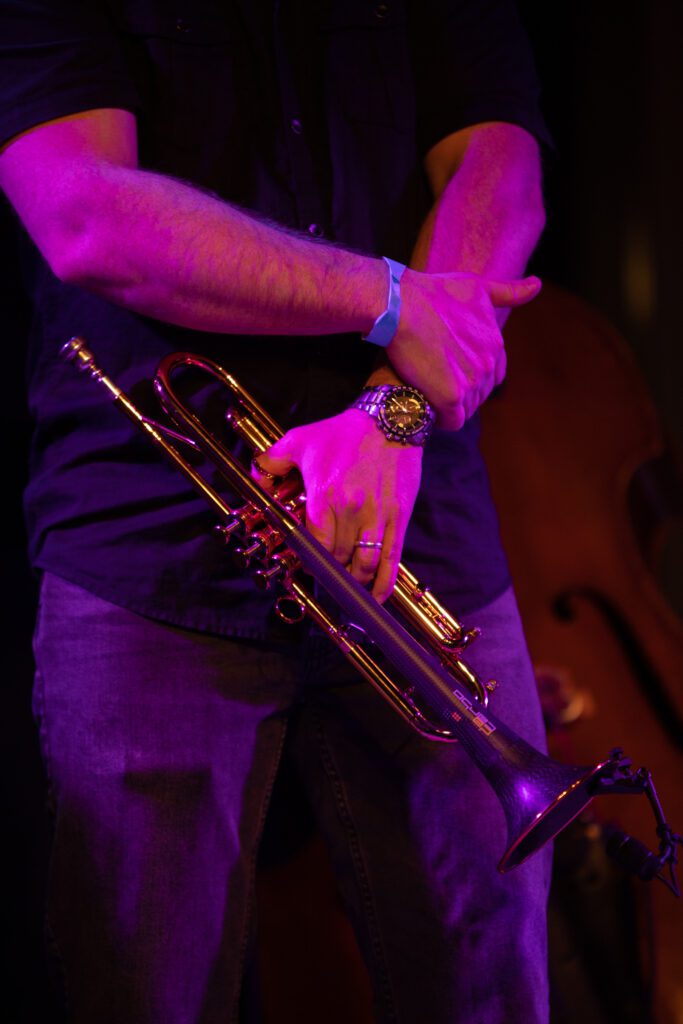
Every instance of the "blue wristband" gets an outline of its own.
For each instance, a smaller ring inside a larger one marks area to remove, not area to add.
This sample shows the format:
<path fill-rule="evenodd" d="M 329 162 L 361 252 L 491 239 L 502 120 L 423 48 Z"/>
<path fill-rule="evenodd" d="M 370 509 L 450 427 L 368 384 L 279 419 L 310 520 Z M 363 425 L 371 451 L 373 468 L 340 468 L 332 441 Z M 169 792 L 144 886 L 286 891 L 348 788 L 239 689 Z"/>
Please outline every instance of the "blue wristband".
<path fill-rule="evenodd" d="M 395 334 L 398 327 L 401 308 L 400 281 L 406 266 L 387 257 L 382 257 L 389 269 L 389 292 L 386 310 L 378 317 L 369 333 L 362 339 L 383 347 L 388 346 Z"/>

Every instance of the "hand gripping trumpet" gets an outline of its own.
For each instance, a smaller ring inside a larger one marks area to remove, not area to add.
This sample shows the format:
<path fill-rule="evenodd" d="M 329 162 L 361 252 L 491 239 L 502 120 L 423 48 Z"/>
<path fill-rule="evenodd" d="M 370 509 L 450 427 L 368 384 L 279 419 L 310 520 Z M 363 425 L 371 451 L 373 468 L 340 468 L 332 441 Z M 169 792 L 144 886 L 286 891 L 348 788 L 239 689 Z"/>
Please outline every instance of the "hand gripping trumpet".
<path fill-rule="evenodd" d="M 509 842 L 498 867 L 503 872 L 518 866 L 562 830 L 599 794 L 646 793 L 657 823 L 658 855 L 621 832 L 611 850 L 624 866 L 645 880 L 657 877 L 678 895 L 675 867 L 677 846 L 683 839 L 667 825 L 648 770 L 631 771 L 631 761 L 614 749 L 605 760 L 591 766 L 567 766 L 546 757 L 496 719 L 487 706 L 493 683 L 483 683 L 461 658 L 462 651 L 479 633 L 463 628 L 402 564 L 391 603 L 398 617 L 381 606 L 302 525 L 305 497 L 286 480 L 273 496 L 263 489 L 246 468 L 177 395 L 170 378 L 185 366 L 218 380 L 230 393 L 229 426 L 258 456 L 282 436 L 282 431 L 246 391 L 219 364 L 190 353 L 174 353 L 161 360 L 154 383 L 162 407 L 178 430 L 148 419 L 96 364 L 83 339 L 75 337 L 64 346 L 61 354 L 96 381 L 120 410 L 150 439 L 205 498 L 219 517 L 218 529 L 229 542 L 237 539 L 236 561 L 255 570 L 255 583 L 265 590 L 276 584 L 281 590 L 275 608 L 285 621 L 295 622 L 307 614 L 386 700 L 422 735 L 433 741 L 459 742 L 491 784 L 505 812 Z M 216 467 L 231 496 L 241 502 L 236 508 L 181 454 L 181 445 L 189 445 Z M 311 577 L 334 599 L 342 621 L 335 622 L 312 594 L 305 577 Z M 371 641 L 383 655 L 380 661 L 360 638 Z"/>

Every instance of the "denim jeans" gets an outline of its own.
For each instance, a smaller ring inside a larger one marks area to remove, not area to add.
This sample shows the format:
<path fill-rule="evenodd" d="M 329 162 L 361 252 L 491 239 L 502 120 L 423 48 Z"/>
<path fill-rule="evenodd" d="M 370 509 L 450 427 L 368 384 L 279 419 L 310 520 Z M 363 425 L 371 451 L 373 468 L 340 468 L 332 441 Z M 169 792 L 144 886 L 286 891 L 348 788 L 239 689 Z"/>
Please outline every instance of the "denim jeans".
<path fill-rule="evenodd" d="M 226 1024 L 237 1019 L 241 979 L 252 934 L 255 866 L 270 796 L 285 743 L 328 846 L 337 878 L 372 980 L 378 1021 L 406 1024 L 541 1024 L 547 1020 L 545 907 L 551 862 L 547 848 L 507 876 L 495 871 L 507 837 L 498 798 L 460 747 L 421 739 L 346 663 L 326 639 L 312 633 L 296 645 L 276 647 L 189 632 L 138 616 L 48 574 L 43 580 L 35 640 L 36 666 L 35 707 L 56 819 L 48 898 L 48 922 L 59 955 L 71 1021 L 75 1024 Z M 512 592 L 508 592 L 472 618 L 485 632 L 467 655 L 474 669 L 502 681 L 491 709 L 513 729 L 544 750 L 544 735 L 534 682 Z"/>

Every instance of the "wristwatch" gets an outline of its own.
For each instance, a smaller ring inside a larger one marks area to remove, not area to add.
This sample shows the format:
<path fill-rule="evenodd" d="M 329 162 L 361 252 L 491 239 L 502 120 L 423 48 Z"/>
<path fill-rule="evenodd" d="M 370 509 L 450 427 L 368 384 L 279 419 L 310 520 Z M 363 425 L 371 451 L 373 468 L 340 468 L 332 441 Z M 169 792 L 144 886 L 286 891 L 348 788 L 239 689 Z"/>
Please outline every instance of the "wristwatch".
<path fill-rule="evenodd" d="M 411 386 L 386 384 L 364 389 L 350 407 L 363 410 L 375 419 L 378 427 L 390 441 L 419 446 L 423 446 L 429 438 L 435 423 L 436 415 L 423 394 Z"/>

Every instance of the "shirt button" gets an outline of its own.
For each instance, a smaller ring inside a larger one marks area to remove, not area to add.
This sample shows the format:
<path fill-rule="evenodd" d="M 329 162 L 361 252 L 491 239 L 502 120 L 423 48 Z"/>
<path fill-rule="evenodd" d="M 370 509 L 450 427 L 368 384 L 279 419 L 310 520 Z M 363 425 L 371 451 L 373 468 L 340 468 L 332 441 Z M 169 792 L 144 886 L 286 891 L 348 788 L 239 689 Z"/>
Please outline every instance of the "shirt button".
<path fill-rule="evenodd" d="M 290 127 L 293 133 L 300 135 L 303 131 L 303 127 L 301 122 L 298 118 L 293 118 L 290 122 Z"/>
<path fill-rule="evenodd" d="M 311 223 L 308 227 L 309 234 L 316 238 L 320 238 L 324 236 L 324 230 L 319 224 L 315 223 Z"/>

